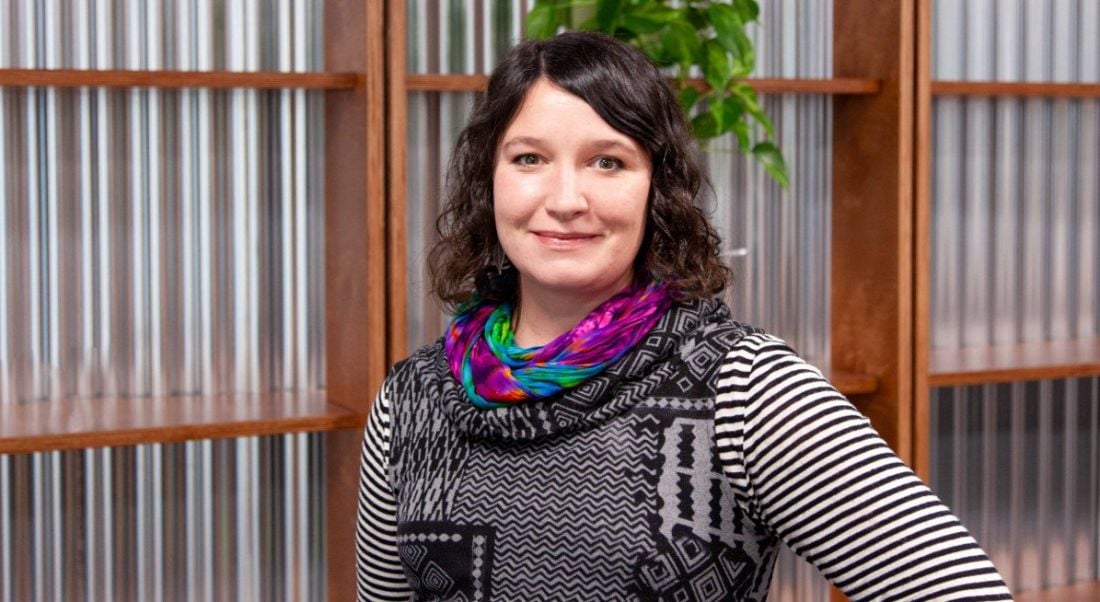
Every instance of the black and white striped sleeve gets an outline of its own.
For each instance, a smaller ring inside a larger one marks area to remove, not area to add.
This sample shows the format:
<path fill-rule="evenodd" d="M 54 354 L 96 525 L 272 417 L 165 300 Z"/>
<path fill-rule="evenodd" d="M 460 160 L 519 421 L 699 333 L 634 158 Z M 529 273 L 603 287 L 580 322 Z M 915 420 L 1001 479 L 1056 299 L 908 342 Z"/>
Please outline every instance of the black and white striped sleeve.
<path fill-rule="evenodd" d="M 387 477 L 389 458 L 390 434 L 389 401 L 384 385 L 370 411 L 366 425 L 362 450 L 356 531 L 357 598 L 358 602 L 375 601 L 406 601 L 412 597 L 398 554 L 396 542 L 397 525 L 395 496 Z"/>
<path fill-rule="evenodd" d="M 727 356 L 720 375 L 715 422 L 720 459 L 740 504 L 853 600 L 1011 600 L 1011 594 L 987 556 L 952 513 L 889 448 L 864 417 L 813 367 L 803 361 L 781 340 L 763 333 L 744 337 Z"/>

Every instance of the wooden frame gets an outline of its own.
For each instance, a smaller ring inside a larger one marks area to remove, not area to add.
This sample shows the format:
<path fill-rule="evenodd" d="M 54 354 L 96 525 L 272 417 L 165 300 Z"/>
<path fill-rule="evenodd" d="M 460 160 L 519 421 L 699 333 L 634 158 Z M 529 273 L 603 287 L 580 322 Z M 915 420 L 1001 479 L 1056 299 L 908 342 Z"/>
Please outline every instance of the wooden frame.
<path fill-rule="evenodd" d="M 913 276 L 912 241 L 913 171 L 914 1 L 838 0 L 834 6 L 834 74 L 838 77 L 870 77 L 882 80 L 882 92 L 873 96 L 841 96 L 834 98 L 833 191 L 831 315 L 831 362 L 835 368 L 874 375 L 882 383 L 876 394 L 852 398 L 903 460 L 912 458 L 912 314 Z"/>
<path fill-rule="evenodd" d="M 325 9 L 325 62 L 328 71 L 363 73 L 364 86 L 351 90 L 329 92 L 326 98 L 326 225 L 325 229 L 326 293 L 326 385 L 329 400 L 365 416 L 384 376 L 386 351 L 386 155 L 385 94 L 386 36 L 384 3 L 355 0 L 330 0 Z M 329 432 L 326 437 L 326 511 L 328 599 L 347 600 L 355 598 L 355 543 L 354 532 L 362 435 L 358 429 Z"/>
<path fill-rule="evenodd" d="M 914 257 L 913 330 L 914 334 L 913 379 L 913 420 L 911 426 L 913 445 L 912 467 L 925 482 L 930 481 L 929 448 L 930 441 L 929 424 L 929 408 L 930 384 L 928 379 L 930 342 L 930 278 L 931 252 L 930 248 L 931 200 L 931 81 L 932 37 L 931 33 L 932 13 L 931 0 L 918 0 L 916 60 L 916 135 L 914 153 L 915 184 L 914 189 Z"/>
<path fill-rule="evenodd" d="M 387 322 L 389 326 L 387 355 L 387 364 L 392 364 L 407 356 L 406 334 L 408 327 L 407 308 L 406 204 L 407 188 L 407 131 L 406 28 L 406 5 L 404 0 L 387 0 L 386 10 L 387 52 L 387 121 L 388 133 L 387 160 L 388 212 L 387 253 L 389 269 L 387 275 L 389 312 Z"/>

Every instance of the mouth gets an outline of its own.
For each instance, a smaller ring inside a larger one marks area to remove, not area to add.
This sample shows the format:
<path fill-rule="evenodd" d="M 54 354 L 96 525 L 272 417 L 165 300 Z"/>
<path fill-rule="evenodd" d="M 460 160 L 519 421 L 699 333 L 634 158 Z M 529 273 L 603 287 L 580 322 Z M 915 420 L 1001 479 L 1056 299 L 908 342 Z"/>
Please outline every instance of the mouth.
<path fill-rule="evenodd" d="M 594 238 L 598 235 L 579 232 L 567 232 L 545 231 L 535 231 L 534 233 L 538 236 L 546 238 L 565 240 L 582 239 Z"/>
<path fill-rule="evenodd" d="M 543 243 L 552 248 L 566 249 L 578 247 L 588 242 L 596 239 L 599 235 L 579 232 L 536 231 L 535 231 L 532 233 Z"/>

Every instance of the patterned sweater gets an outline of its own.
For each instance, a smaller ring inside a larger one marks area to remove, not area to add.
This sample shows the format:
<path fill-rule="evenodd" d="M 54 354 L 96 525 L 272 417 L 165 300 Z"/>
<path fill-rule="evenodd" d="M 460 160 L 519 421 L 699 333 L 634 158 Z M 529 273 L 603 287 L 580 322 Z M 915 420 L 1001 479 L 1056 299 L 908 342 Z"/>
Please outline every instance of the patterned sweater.
<path fill-rule="evenodd" d="M 854 600 L 1010 600 L 1010 594 L 988 558 L 955 517 L 898 458 L 845 398 L 780 340 L 732 320 L 725 305 L 713 300 L 676 304 L 637 347 L 605 371 L 557 398 L 492 410 L 474 408 L 448 370 L 441 343 L 423 348 L 392 370 L 372 408 L 365 431 L 357 528 L 358 595 L 360 600 L 700 600 L 765 600 L 779 544 L 785 542 Z"/>

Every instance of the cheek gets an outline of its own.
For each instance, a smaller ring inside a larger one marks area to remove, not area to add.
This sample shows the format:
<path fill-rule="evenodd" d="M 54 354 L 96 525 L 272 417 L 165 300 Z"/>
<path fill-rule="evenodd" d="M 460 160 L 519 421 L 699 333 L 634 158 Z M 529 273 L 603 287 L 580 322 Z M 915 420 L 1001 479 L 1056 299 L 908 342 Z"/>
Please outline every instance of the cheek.
<path fill-rule="evenodd" d="M 519 178 L 505 172 L 498 172 L 494 176 L 493 184 L 494 216 L 498 224 L 516 218 L 523 213 L 526 200 L 532 197 L 531 184 L 530 179 Z"/>
<path fill-rule="evenodd" d="M 633 184 L 625 189 L 620 190 L 620 195 L 614 204 L 616 219 L 626 229 L 637 232 L 639 240 L 646 223 L 648 208 L 649 182 Z"/>

